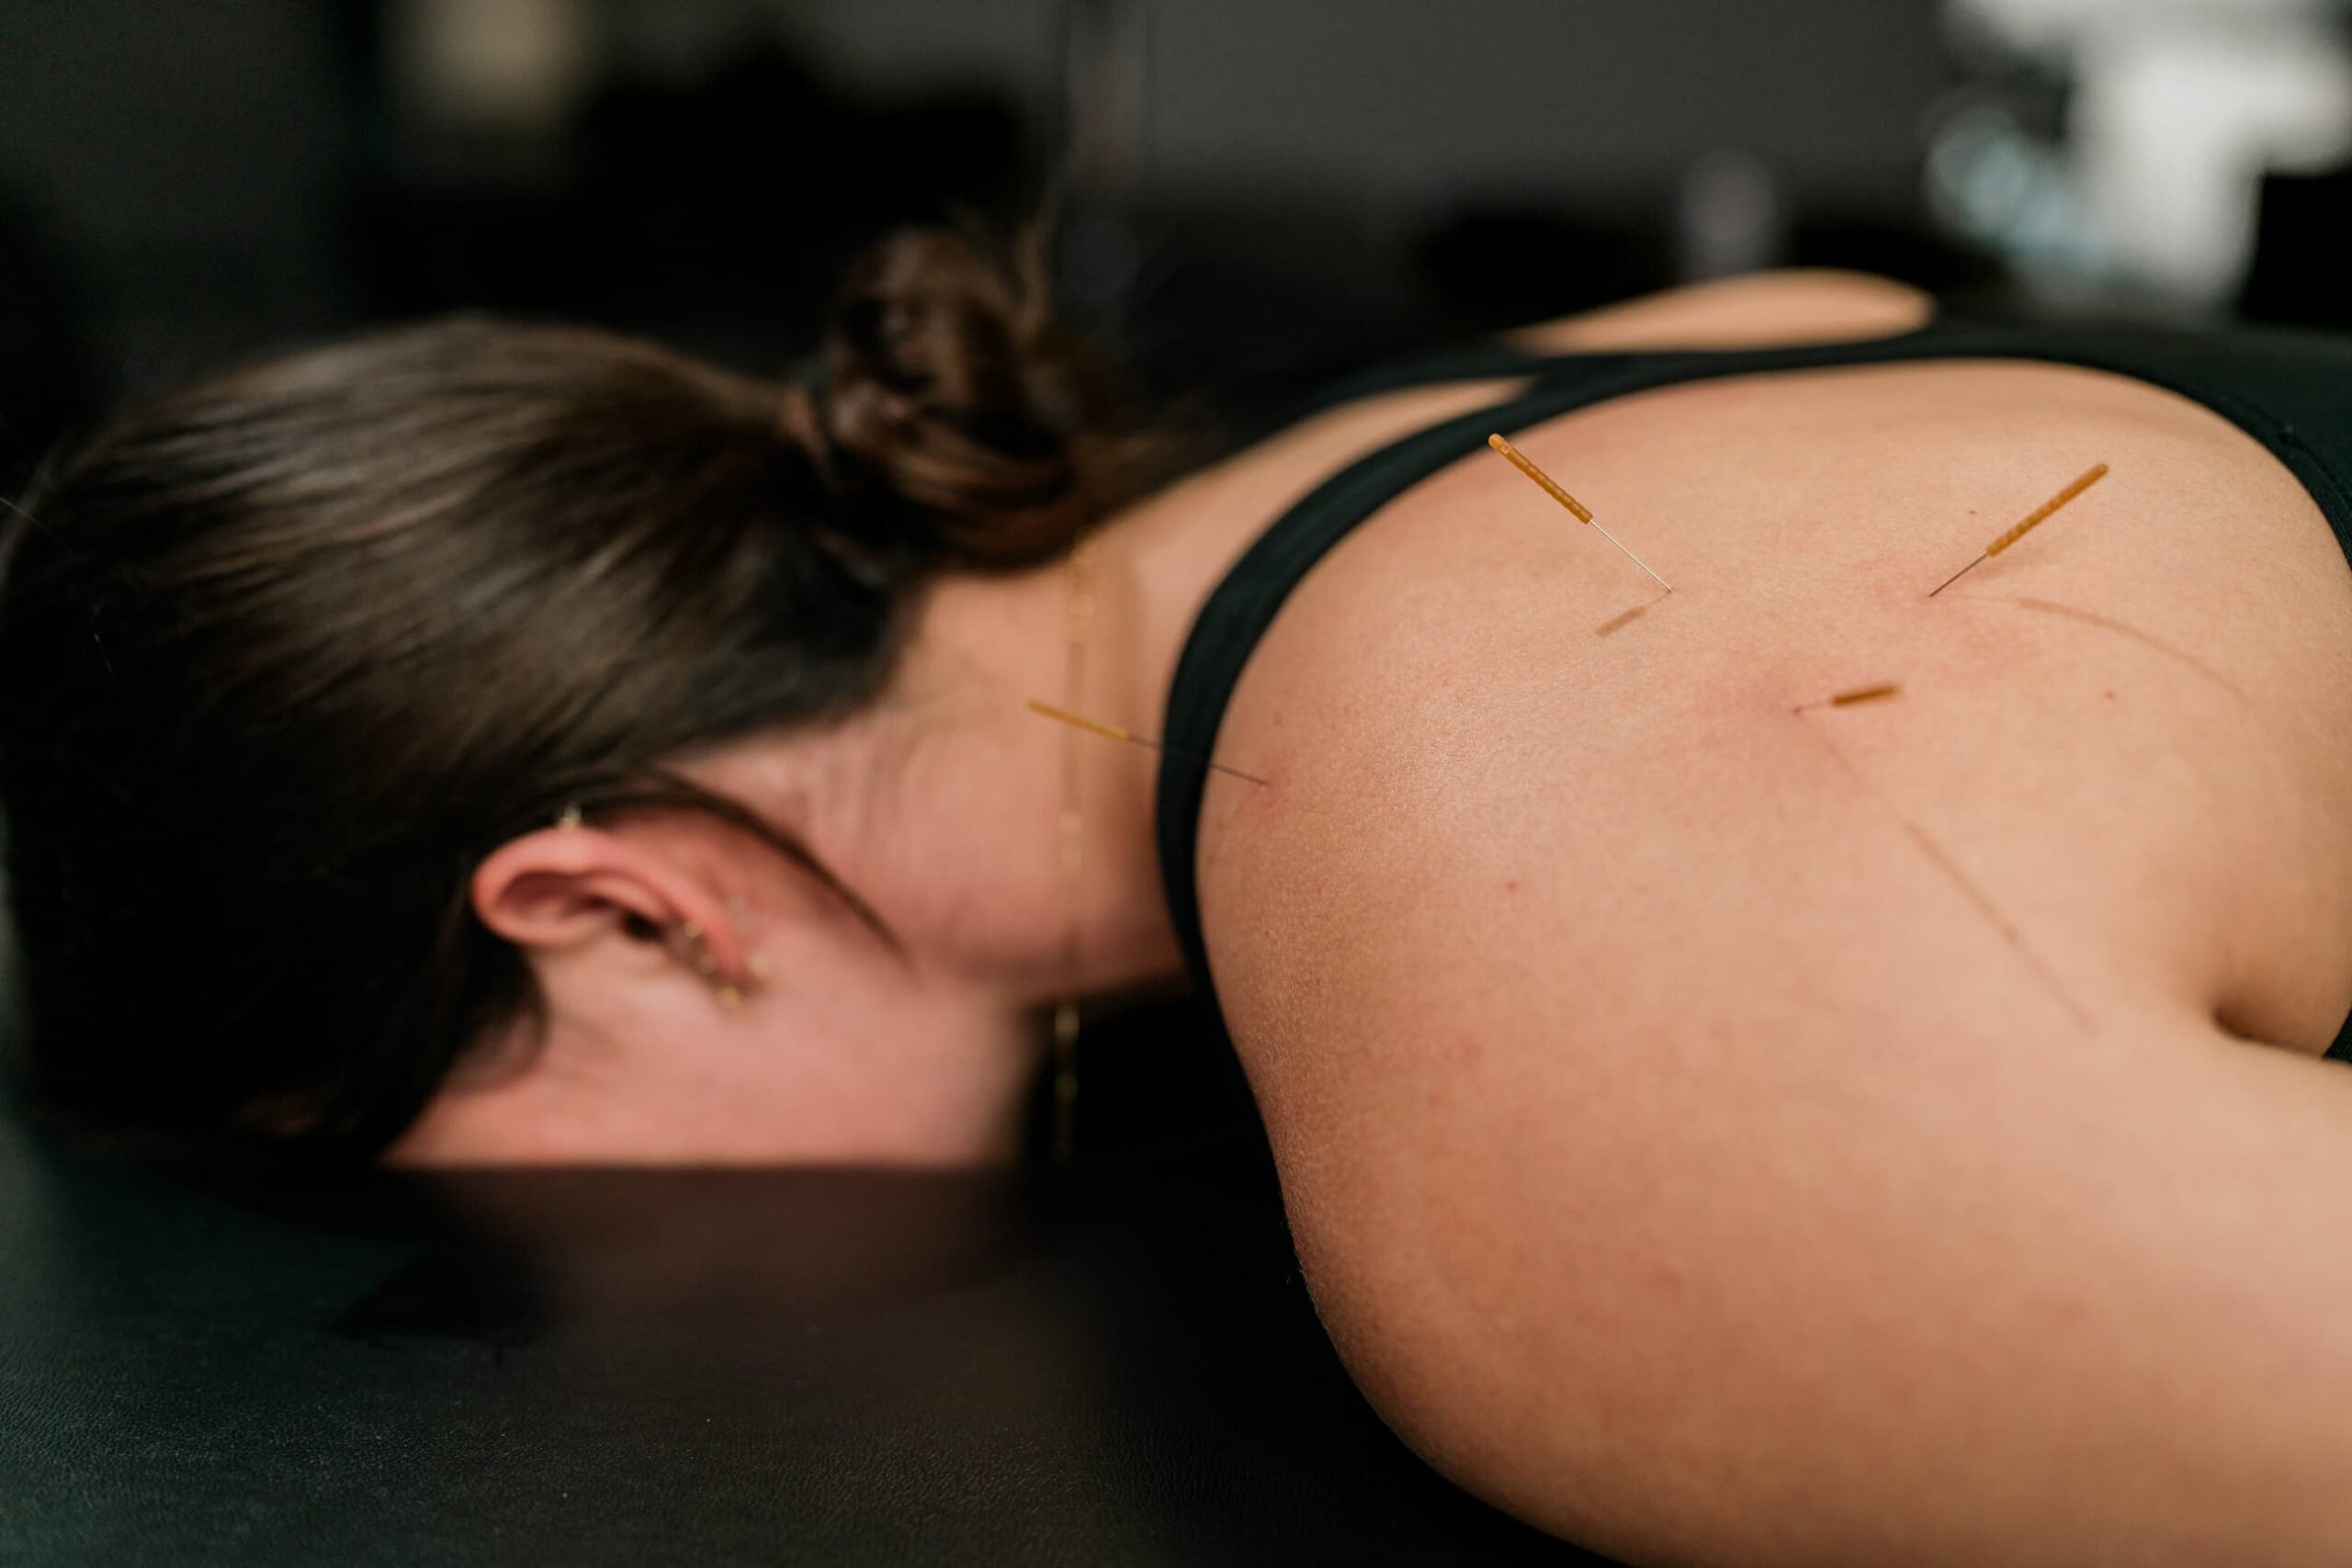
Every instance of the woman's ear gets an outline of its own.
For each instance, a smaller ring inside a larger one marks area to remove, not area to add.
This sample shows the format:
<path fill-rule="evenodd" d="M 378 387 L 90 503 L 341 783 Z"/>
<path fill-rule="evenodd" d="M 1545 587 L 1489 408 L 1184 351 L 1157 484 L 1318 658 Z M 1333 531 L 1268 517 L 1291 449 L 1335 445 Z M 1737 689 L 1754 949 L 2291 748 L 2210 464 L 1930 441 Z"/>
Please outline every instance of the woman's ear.
<path fill-rule="evenodd" d="M 495 850 L 476 870 L 470 885 L 471 905 L 485 926 L 526 953 L 575 947 L 611 933 L 616 926 L 650 927 L 661 935 L 690 928 L 718 976 L 740 979 L 745 971 L 745 944 L 721 897 L 670 852 L 675 840 L 615 829 L 567 825 L 527 832 Z"/>

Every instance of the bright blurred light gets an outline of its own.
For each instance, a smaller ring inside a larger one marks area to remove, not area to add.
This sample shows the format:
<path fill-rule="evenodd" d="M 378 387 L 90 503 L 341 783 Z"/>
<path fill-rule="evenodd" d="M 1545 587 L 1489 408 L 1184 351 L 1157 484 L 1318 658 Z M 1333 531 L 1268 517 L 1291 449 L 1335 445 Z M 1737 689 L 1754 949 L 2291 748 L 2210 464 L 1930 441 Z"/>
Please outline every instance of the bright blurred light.
<path fill-rule="evenodd" d="M 2037 143 L 1991 103 L 1974 102 L 1945 120 L 1930 158 L 1930 192 L 1950 220 L 2008 256 L 2030 280 L 2120 285 L 2187 305 L 2215 306 L 2236 294 L 2253 257 L 2261 183 L 2266 174 L 2322 172 L 2352 157 L 2352 58 L 2336 20 L 2345 0 L 1951 0 L 1952 19 L 1965 34 L 2040 63 L 2073 86 L 2063 146 Z"/>

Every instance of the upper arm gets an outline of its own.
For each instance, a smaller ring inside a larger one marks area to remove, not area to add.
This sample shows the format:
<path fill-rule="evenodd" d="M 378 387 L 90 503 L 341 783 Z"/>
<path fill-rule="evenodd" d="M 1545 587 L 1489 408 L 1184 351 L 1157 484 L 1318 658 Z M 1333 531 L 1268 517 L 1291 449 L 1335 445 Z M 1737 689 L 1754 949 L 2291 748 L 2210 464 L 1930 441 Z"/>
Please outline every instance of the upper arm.
<path fill-rule="evenodd" d="M 1934 310 L 1931 297 L 1907 285 L 1862 273 L 1811 269 L 1769 272 L 1686 287 L 1517 330 L 1507 340 L 1534 354 L 1635 349 L 1746 348 L 1893 335 L 1923 325 Z"/>

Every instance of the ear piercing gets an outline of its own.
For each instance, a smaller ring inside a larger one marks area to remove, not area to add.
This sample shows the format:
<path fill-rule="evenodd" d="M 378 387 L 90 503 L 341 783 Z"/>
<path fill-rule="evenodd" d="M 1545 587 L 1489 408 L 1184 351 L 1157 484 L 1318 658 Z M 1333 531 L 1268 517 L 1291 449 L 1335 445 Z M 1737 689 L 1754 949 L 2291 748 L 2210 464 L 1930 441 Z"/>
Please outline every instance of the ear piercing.
<path fill-rule="evenodd" d="M 740 1012 L 747 1003 L 746 987 L 723 976 L 720 965 L 711 951 L 705 932 L 697 922 L 684 919 L 670 929 L 676 941 L 685 947 L 685 958 L 701 976 L 714 983 L 714 996 L 720 1007 L 729 1012 Z M 744 964 L 752 989 L 763 989 L 773 981 L 774 970 L 766 959 L 758 954 L 749 954 Z"/>
<path fill-rule="evenodd" d="M 720 967 L 698 922 L 683 919 L 667 930 L 664 942 L 684 947 L 684 957 L 703 978 L 714 982 L 714 996 L 721 1008 L 729 1012 L 740 1012 L 747 1003 L 746 987 L 722 976 Z M 763 956 L 754 953 L 747 955 L 744 967 L 752 990 L 764 989 L 774 979 L 774 968 Z M 554 825 L 559 830 L 574 831 L 584 827 L 584 814 L 579 803 L 567 803 L 558 814 Z M 725 903 L 729 915 L 741 922 L 746 908 L 741 899 L 729 898 Z M 631 924 L 643 934 L 651 935 L 652 926 L 631 916 Z"/>

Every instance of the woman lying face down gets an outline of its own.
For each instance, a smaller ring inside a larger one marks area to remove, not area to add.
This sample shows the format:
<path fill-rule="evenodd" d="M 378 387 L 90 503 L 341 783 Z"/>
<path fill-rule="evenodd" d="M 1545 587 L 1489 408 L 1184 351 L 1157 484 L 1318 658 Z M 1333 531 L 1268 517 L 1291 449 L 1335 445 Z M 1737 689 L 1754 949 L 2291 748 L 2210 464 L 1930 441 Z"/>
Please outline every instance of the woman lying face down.
<path fill-rule="evenodd" d="M 1401 487 L 1295 587 L 1236 676 L 1206 794 L 1194 866 L 1208 965 L 1272 1138 L 1306 1279 L 1351 1371 L 1392 1426 L 1450 1476 L 1528 1519 L 1639 1562 L 2326 1562 L 2352 1553 L 2339 1477 L 2351 1441 L 2352 1090 L 2317 1055 L 2352 1002 L 2352 742 L 2330 718 L 2352 692 L 2352 576 L 2310 492 L 2214 413 L 2126 377 L 1992 359 L 1742 376 L 1607 400 L 1509 431 L 1677 586 L 1668 598 L 1490 454 Z M 412 1162 L 967 1162 L 1009 1156 L 1054 999 L 1168 980 L 1182 966 L 1155 848 L 1149 759 L 1038 718 L 1032 699 L 1154 735 L 1195 615 L 1267 524 L 1363 453 L 1505 399 L 1513 379 L 1404 390 L 1346 404 L 1162 491 L 1096 367 L 1049 323 L 1035 288 L 956 240 L 910 237 L 854 275 L 818 376 L 764 385 L 596 333 L 463 321 L 401 330 L 264 366 L 144 405 L 62 462 L 27 502 L 0 585 L 0 775 L 39 1096 L 62 1117 L 164 1140 Z M 1918 323 L 1922 302 L 1887 285 L 1802 276 L 1700 290 L 1542 331 L 1528 346 L 1608 349 L 1884 336 Z M 2016 517 L 2098 461 L 2113 474 L 2016 556 L 1927 596 Z"/>

